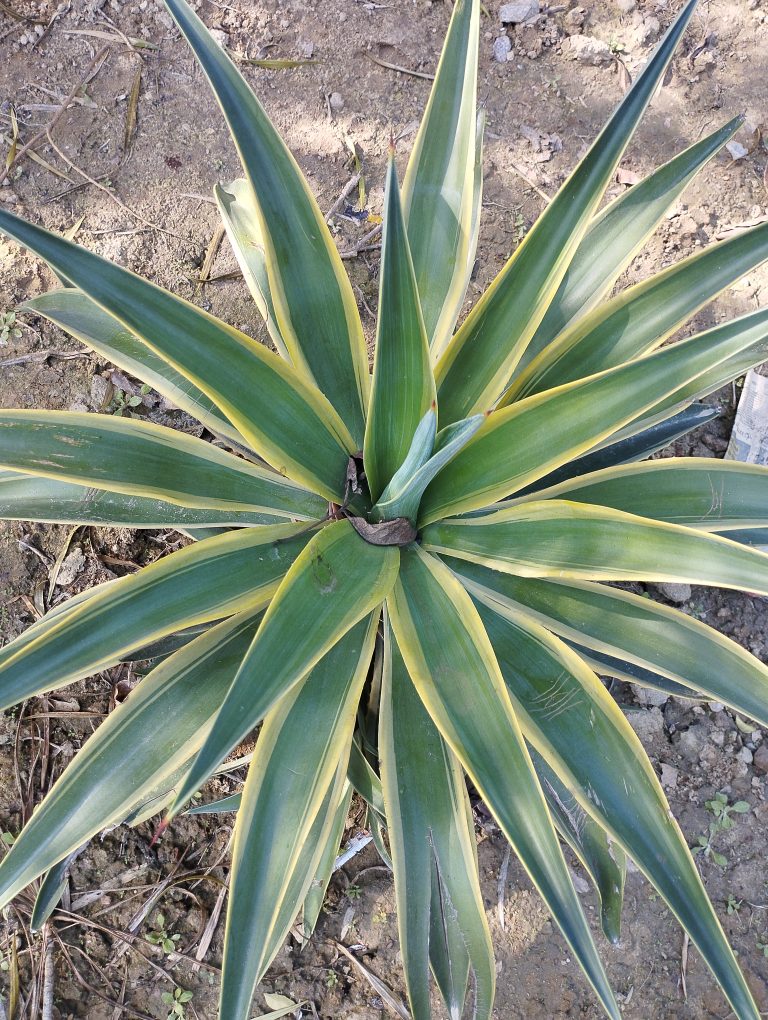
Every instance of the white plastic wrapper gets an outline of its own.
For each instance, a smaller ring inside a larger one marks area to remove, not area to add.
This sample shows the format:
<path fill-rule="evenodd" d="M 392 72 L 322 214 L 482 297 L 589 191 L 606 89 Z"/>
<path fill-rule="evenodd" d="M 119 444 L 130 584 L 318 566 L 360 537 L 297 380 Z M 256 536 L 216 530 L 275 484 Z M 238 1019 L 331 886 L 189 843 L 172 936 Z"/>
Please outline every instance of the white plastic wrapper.
<path fill-rule="evenodd" d="M 768 377 L 760 374 L 754 370 L 750 370 L 747 374 L 725 458 L 768 466 Z"/>

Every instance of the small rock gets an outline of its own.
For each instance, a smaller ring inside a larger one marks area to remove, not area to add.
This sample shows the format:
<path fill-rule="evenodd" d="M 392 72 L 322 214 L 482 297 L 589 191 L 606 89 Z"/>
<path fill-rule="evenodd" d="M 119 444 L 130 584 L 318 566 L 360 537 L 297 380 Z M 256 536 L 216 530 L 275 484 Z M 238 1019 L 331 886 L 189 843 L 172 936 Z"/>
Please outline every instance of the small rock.
<path fill-rule="evenodd" d="M 637 687 L 634 693 L 639 704 L 649 707 L 661 707 L 665 705 L 669 699 L 669 695 L 662 691 L 651 688 Z"/>
<path fill-rule="evenodd" d="M 710 711 L 715 714 L 723 712 L 725 707 L 724 704 L 717 701 L 709 701 L 708 704 Z"/>
<path fill-rule="evenodd" d="M 674 583 L 670 582 L 657 585 L 658 590 L 669 600 L 677 604 L 681 604 L 690 600 L 692 592 L 690 584 L 680 583 Z"/>
<path fill-rule="evenodd" d="M 594 37 L 581 34 L 570 36 L 569 43 L 571 58 L 588 65 L 595 66 L 606 65 L 612 62 L 612 55 L 610 47 L 607 43 Z"/>
<path fill-rule="evenodd" d="M 56 587 L 66 587 L 73 583 L 85 563 L 85 555 L 79 547 L 70 551 L 62 563 L 56 578 Z"/>
<path fill-rule="evenodd" d="M 646 710 L 627 712 L 626 717 L 628 722 L 643 744 L 653 743 L 658 738 L 662 736 L 664 723 L 662 714 L 659 708 L 654 707 Z"/>
<path fill-rule="evenodd" d="M 229 41 L 229 34 L 222 29 L 212 28 L 208 32 L 221 48 L 226 48 Z"/>
<path fill-rule="evenodd" d="M 512 48 L 511 40 L 504 34 L 495 39 L 493 46 L 493 57 L 496 62 L 503 63 L 507 63 L 507 56 L 510 52 Z"/>
<path fill-rule="evenodd" d="M 736 756 L 737 759 L 747 765 L 752 764 L 753 760 L 753 754 L 751 750 L 746 747 L 742 747 Z"/>
<path fill-rule="evenodd" d="M 617 0 L 617 5 L 620 11 L 625 14 L 628 14 L 635 10 L 636 6 L 636 0 Z"/>
<path fill-rule="evenodd" d="M 298 46 L 299 53 L 302 59 L 312 59 L 314 53 L 315 45 L 313 41 L 309 40 L 300 40 Z"/>
<path fill-rule="evenodd" d="M 758 750 L 754 753 L 753 760 L 753 765 L 756 771 L 761 774 L 768 775 L 768 744 L 763 743 Z"/>
<path fill-rule="evenodd" d="M 94 375 L 91 381 L 90 390 L 90 399 L 94 408 L 98 410 L 104 410 L 108 404 L 111 385 L 107 379 L 99 375 Z"/>
<path fill-rule="evenodd" d="M 660 779 L 662 787 L 666 789 L 674 789 L 677 785 L 679 770 L 672 766 L 662 763 L 661 766 L 661 775 Z"/>
<path fill-rule="evenodd" d="M 515 0 L 515 2 L 509 2 L 502 5 L 499 11 L 499 17 L 502 24 L 519 24 L 533 21 L 537 18 L 540 12 L 540 5 L 539 0 Z"/>
<path fill-rule="evenodd" d="M 334 112 L 339 112 L 344 108 L 345 102 L 342 96 L 337 92 L 332 92 L 329 96 L 328 100 L 330 108 Z"/>
<path fill-rule="evenodd" d="M 710 740 L 717 746 L 723 747 L 725 742 L 725 733 L 720 729 L 714 729 L 710 735 Z"/>
<path fill-rule="evenodd" d="M 708 731 L 706 726 L 701 724 L 696 724 L 681 732 L 678 744 L 678 749 L 682 756 L 690 760 L 696 760 L 706 743 L 708 736 Z"/>
<path fill-rule="evenodd" d="M 738 141 L 734 140 L 726 143 L 726 148 L 735 162 L 746 157 L 749 153 L 747 148 Z"/>
<path fill-rule="evenodd" d="M 633 34 L 639 45 L 646 45 L 656 40 L 661 32 L 661 26 L 659 21 L 656 17 L 650 16 L 641 21 L 635 30 Z"/>
<path fill-rule="evenodd" d="M 574 888 L 579 895 L 585 895 L 589 893 L 591 889 L 589 882 L 581 875 L 572 869 L 569 869 Z"/>

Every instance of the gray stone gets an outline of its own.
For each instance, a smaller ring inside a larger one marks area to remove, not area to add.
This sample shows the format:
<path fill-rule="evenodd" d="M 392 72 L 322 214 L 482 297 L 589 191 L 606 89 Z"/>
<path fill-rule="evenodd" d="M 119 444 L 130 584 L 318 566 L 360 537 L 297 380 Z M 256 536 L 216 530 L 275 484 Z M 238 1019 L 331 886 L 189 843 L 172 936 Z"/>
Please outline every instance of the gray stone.
<path fill-rule="evenodd" d="M 664 723 L 662 713 L 658 707 L 625 713 L 627 720 L 643 744 L 651 744 L 657 739 L 663 736 Z"/>
<path fill-rule="evenodd" d="M 669 582 L 671 583 L 662 583 L 657 586 L 659 591 L 669 600 L 677 604 L 681 604 L 690 600 L 691 596 L 691 588 L 690 584 Z"/>
<path fill-rule="evenodd" d="M 606 65 L 612 62 L 613 56 L 609 45 L 603 41 L 591 36 L 577 34 L 570 37 L 569 44 L 571 58 L 588 65 L 595 66 Z"/>
<path fill-rule="evenodd" d="M 679 770 L 673 766 L 662 763 L 661 768 L 661 775 L 660 779 L 662 787 L 668 789 L 672 789 L 676 788 L 678 780 Z"/>
<path fill-rule="evenodd" d="M 636 687 L 634 693 L 639 704 L 648 707 L 661 707 L 665 705 L 669 699 L 669 695 L 661 691 L 652 688 Z"/>
<path fill-rule="evenodd" d="M 514 0 L 514 2 L 509 2 L 502 5 L 499 11 L 499 15 L 500 21 L 504 24 L 519 24 L 533 21 L 540 14 L 540 5 L 539 0 Z"/>
<path fill-rule="evenodd" d="M 78 546 L 69 552 L 60 567 L 55 583 L 57 587 L 66 587 L 73 583 L 85 564 L 85 555 Z"/>
<path fill-rule="evenodd" d="M 636 6 L 636 0 L 617 0 L 617 5 L 620 11 L 625 14 L 628 14 L 635 10 Z"/>
<path fill-rule="evenodd" d="M 747 765 L 752 764 L 753 760 L 753 754 L 751 750 L 746 747 L 742 747 L 736 756 L 737 759 Z"/>
<path fill-rule="evenodd" d="M 753 759 L 753 765 L 756 771 L 761 774 L 768 775 L 768 744 L 763 743 L 754 754 Z"/>
<path fill-rule="evenodd" d="M 337 92 L 332 92 L 329 96 L 328 100 L 331 110 L 335 112 L 340 112 L 344 107 L 345 103 L 343 97 Z"/>
<path fill-rule="evenodd" d="M 644 19 L 636 28 L 634 34 L 635 38 L 640 45 L 646 45 L 658 38 L 661 30 L 660 21 L 655 17 L 651 16 Z"/>
<path fill-rule="evenodd" d="M 496 62 L 503 63 L 507 63 L 507 56 L 510 52 L 512 48 L 512 44 L 509 38 L 504 34 L 495 39 L 493 46 L 493 57 Z"/>
<path fill-rule="evenodd" d="M 111 388 L 109 381 L 100 375 L 94 375 L 91 381 L 90 388 L 90 400 L 93 406 L 97 410 L 103 410 L 106 406 L 108 402 L 108 398 Z"/>
<path fill-rule="evenodd" d="M 708 736 L 708 731 L 706 726 L 702 724 L 697 724 L 681 732 L 677 747 L 681 755 L 690 760 L 696 760 L 699 756 L 701 750 L 705 747 Z"/>
<path fill-rule="evenodd" d="M 709 701 L 708 704 L 711 712 L 715 713 L 719 713 L 724 711 L 724 704 L 716 701 Z"/>

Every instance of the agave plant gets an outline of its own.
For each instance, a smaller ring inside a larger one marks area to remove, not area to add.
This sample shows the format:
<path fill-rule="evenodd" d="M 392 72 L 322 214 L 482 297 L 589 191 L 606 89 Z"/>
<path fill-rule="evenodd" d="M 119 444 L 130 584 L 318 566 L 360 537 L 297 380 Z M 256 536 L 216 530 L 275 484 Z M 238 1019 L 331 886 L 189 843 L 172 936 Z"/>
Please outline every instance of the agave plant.
<path fill-rule="evenodd" d="M 631 856 L 679 919 L 741 1020 L 757 1020 L 758 1012 L 644 750 L 597 674 L 723 703 L 768 726 L 768 668 L 730 640 L 684 614 L 602 581 L 688 582 L 768 593 L 768 471 L 751 465 L 693 458 L 640 461 L 715 413 L 698 400 L 767 357 L 768 309 L 663 347 L 662 343 L 708 301 L 768 256 L 768 226 L 758 226 L 608 298 L 619 275 L 697 172 L 740 125 L 737 119 L 681 153 L 600 212 L 601 198 L 694 10 L 688 2 L 597 140 L 482 298 L 456 330 L 475 256 L 482 187 L 481 126 L 475 112 L 480 0 L 457 0 L 431 96 L 401 187 L 390 159 L 385 199 L 378 324 L 372 376 L 352 290 L 314 197 L 239 71 L 183 0 L 165 0 L 218 96 L 246 176 L 215 193 L 226 229 L 277 353 L 180 298 L 52 233 L 0 210 L 0 229 L 47 261 L 66 285 L 26 305 L 194 415 L 219 441 L 217 445 L 135 418 L 13 410 L 0 411 L 0 510 L 6 518 L 179 529 L 196 540 L 133 575 L 107 582 L 56 607 L 0 652 L 1 703 L 10 706 L 125 660 L 155 656 L 157 664 L 87 743 L 41 804 L 0 866 L 0 903 L 47 873 L 43 901 L 69 855 L 105 826 L 162 811 L 171 820 L 258 724 L 262 725 L 236 817 L 220 1008 L 223 1020 L 246 1019 L 254 991 L 301 909 L 307 933 L 317 919 L 354 787 L 365 798 L 382 853 L 391 853 L 407 991 L 415 1020 L 430 1017 L 430 969 L 453 1019 L 471 997 L 475 1017 L 491 1017 L 495 967 L 479 884 L 467 775 L 484 800 L 536 886 L 610 1018 L 620 1015 L 562 853 L 559 832 L 595 881 L 606 936 L 618 941 L 626 854 Z"/>

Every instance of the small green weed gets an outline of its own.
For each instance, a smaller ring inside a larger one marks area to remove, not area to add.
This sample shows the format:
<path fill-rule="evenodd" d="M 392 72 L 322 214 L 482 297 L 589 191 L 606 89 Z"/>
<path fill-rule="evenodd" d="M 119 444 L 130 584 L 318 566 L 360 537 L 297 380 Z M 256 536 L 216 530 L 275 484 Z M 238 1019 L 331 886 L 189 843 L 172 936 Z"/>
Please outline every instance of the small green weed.
<path fill-rule="evenodd" d="M 10 312 L 0 312 L 0 345 L 6 345 L 11 337 L 16 339 L 21 337 L 22 333 L 20 328 L 16 324 L 16 313 L 12 311 Z"/>
<path fill-rule="evenodd" d="M 183 1020 L 186 1016 L 186 1005 L 193 999 L 193 992 L 177 987 L 171 992 L 164 992 L 161 997 L 163 1003 L 170 1007 L 166 1020 Z"/>
<path fill-rule="evenodd" d="M 159 945 L 163 950 L 167 954 L 174 952 L 181 937 L 179 933 L 169 933 L 166 927 L 166 921 L 165 917 L 162 913 L 158 912 L 155 918 L 155 928 L 147 934 L 147 940 L 154 945 Z"/>

